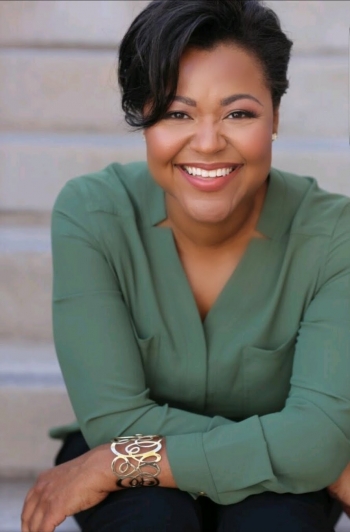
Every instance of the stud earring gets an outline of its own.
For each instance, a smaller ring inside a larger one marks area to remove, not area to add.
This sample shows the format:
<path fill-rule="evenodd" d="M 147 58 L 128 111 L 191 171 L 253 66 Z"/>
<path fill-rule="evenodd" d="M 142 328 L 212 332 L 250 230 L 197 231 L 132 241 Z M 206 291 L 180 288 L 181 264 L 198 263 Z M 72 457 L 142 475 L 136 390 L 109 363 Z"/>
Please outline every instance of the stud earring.
<path fill-rule="evenodd" d="M 272 141 L 275 141 L 276 140 L 278 136 L 277 133 L 273 133 L 272 137 Z"/>

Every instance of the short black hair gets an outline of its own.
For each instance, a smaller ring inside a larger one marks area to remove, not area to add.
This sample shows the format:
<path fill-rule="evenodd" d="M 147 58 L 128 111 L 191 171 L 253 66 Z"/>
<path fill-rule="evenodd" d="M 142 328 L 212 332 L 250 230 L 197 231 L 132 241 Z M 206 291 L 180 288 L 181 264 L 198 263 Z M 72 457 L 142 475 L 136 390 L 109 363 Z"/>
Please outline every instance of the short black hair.
<path fill-rule="evenodd" d="M 122 95 L 122 106 L 127 124 L 137 128 L 146 128 L 152 126 L 162 118 L 175 97 L 178 80 L 180 59 L 186 49 L 190 47 L 208 50 L 223 42 L 231 42 L 256 56 L 263 69 L 267 86 L 270 90 L 274 109 L 279 106 L 281 98 L 288 88 L 287 72 L 292 43 L 282 30 L 279 19 L 273 10 L 265 6 L 258 0 L 152 0 L 133 22 L 122 40 L 119 51 L 118 79 Z M 149 104 L 147 113 L 143 112 L 146 104 Z"/>

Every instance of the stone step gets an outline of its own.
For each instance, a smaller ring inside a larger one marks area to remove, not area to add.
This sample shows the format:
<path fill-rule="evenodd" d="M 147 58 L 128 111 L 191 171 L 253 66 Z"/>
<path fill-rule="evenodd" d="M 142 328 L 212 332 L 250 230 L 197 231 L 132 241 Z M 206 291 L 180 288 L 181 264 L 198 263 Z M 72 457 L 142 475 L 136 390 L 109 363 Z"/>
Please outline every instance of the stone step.
<path fill-rule="evenodd" d="M 114 161 L 124 163 L 135 160 L 144 160 L 146 155 L 145 145 L 140 134 L 132 134 L 121 136 L 115 135 L 79 134 L 73 135 L 53 133 L 29 134 L 0 134 L 0 210 L 17 210 L 50 211 L 59 191 L 70 178 L 83 174 L 100 170 Z"/>
<path fill-rule="evenodd" d="M 0 88 L 0 131 L 58 131 L 123 132 L 127 130 L 120 108 L 120 96 L 116 76 L 117 50 L 78 50 L 24 49 L 0 49 L 0 69 L 2 81 Z"/>
<path fill-rule="evenodd" d="M 308 54 L 316 52 L 333 55 L 336 53 L 342 53 L 346 55 L 348 50 L 348 40 L 350 13 L 350 3 L 339 0 L 326 1 L 322 0 L 291 0 L 285 1 L 267 0 L 265 3 L 274 10 L 279 17 L 281 21 L 282 28 L 294 42 L 293 53 Z"/>
<path fill-rule="evenodd" d="M 52 344 L 6 343 L 2 341 L 0 345 L 0 402 L 2 410 L 0 421 L 0 476 L 13 477 L 35 475 L 42 470 L 52 466 L 54 457 L 61 443 L 48 438 L 48 431 L 50 427 L 70 422 L 75 419 L 66 391 Z"/>
<path fill-rule="evenodd" d="M 33 480 L 31 479 L 18 479 L 14 480 L 0 479 L 0 513 L 1 517 L 0 526 L 0 532 L 20 532 L 20 516 L 23 503 L 25 496 L 32 484 Z M 69 518 L 56 529 L 56 532 L 78 532 L 79 529 L 73 518 Z M 350 532 L 350 520 L 343 513 L 335 528 L 335 532 Z"/>
<path fill-rule="evenodd" d="M 147 5 L 149 1 L 139 0 L 121 0 L 114 2 L 107 0 L 101 0 L 94 2 L 87 0 L 73 0 L 65 1 L 55 0 L 44 3 L 40 0 L 36 0 L 16 2 L 4 0 L 0 4 L 0 46 L 36 46 L 51 47 L 56 46 L 105 47 L 115 47 L 136 15 Z"/>
<path fill-rule="evenodd" d="M 59 191 L 67 180 L 78 175 L 99 170 L 114 161 L 124 163 L 135 160 L 145 160 L 146 156 L 145 144 L 140 133 L 136 133 L 122 136 L 114 135 L 99 135 L 87 134 L 83 135 L 49 134 L 0 134 L 0 210 L 7 211 L 15 210 L 50 211 Z M 273 164 L 283 169 L 302 174 L 315 176 L 323 187 L 346 194 L 350 193 L 348 176 L 350 165 L 350 153 L 347 139 L 310 139 L 286 138 L 281 134 L 273 146 Z"/>
<path fill-rule="evenodd" d="M 124 33 L 134 17 L 147 5 L 148 1 L 128 0 L 113 2 L 102 0 L 96 2 L 76 0 L 43 2 L 39 0 L 16 2 L 6 0 L 0 2 L 0 46 L 87 46 L 114 47 Z M 283 27 L 295 41 L 295 51 L 303 53 L 308 53 L 321 50 L 327 53 L 346 53 L 348 45 L 348 25 L 350 18 L 350 3 L 339 0 L 328 2 L 321 0 L 290 0 L 286 3 L 269 0 L 265 2 L 280 16 Z"/>
<path fill-rule="evenodd" d="M 33 226 L 29 227 L 23 226 L 0 226 L 0 313 L 2 317 L 0 321 L 0 339 L 17 340 L 25 339 L 32 342 L 39 341 L 45 341 L 52 342 L 51 297 L 52 287 L 52 273 L 49 226 Z"/>
<path fill-rule="evenodd" d="M 293 137 L 307 141 L 314 138 L 331 139 L 348 139 L 349 135 L 348 114 L 348 89 L 349 77 L 347 56 L 327 56 L 319 57 L 310 55 L 305 57 L 292 56 L 288 73 L 288 77 L 290 86 L 286 94 L 282 97 L 280 111 L 280 118 L 279 135 L 284 138 Z M 327 111 L 330 107 L 330 102 L 334 102 L 330 116 Z M 278 4 L 285 2 L 274 2 Z"/>
<path fill-rule="evenodd" d="M 0 524 L 0 532 L 20 532 L 20 516 L 26 494 L 31 487 L 35 479 L 27 479 L 23 478 L 15 479 L 10 479 L 0 478 L 0 513 L 1 517 Z M 79 528 L 73 518 L 67 518 L 60 526 L 56 528 L 56 532 L 78 532 Z"/>
<path fill-rule="evenodd" d="M 117 51 L 96 50 L 0 49 L 0 69 L 2 81 L 0 85 L 0 131 L 41 132 L 95 132 L 125 134 L 128 130 L 120 106 L 120 95 L 116 78 Z M 285 137 L 299 137 L 346 138 L 348 134 L 348 117 L 346 112 L 348 101 L 348 56 L 305 56 L 296 56 L 292 58 L 289 72 L 290 88 L 282 100 L 280 133 Z M 330 102 L 336 102 L 330 108 Z"/>
<path fill-rule="evenodd" d="M 349 140 L 313 139 L 284 139 L 283 137 L 277 139 L 274 143 L 273 148 L 272 165 L 280 169 L 305 176 L 310 176 L 317 179 L 319 186 L 329 191 L 350 196 L 350 183 L 348 178 L 350 166 L 350 159 Z"/>

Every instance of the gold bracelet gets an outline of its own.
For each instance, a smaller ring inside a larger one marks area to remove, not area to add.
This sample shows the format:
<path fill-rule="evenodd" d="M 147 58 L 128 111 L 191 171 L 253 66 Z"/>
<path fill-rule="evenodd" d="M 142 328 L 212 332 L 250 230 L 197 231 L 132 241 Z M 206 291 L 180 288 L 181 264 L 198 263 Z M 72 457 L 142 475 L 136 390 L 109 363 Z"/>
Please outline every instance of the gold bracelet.
<path fill-rule="evenodd" d="M 131 487 L 138 487 L 155 486 L 159 485 L 159 481 L 157 477 L 161 470 L 158 464 L 161 460 L 161 455 L 157 452 L 162 449 L 162 436 L 158 435 L 152 435 L 146 436 L 139 433 L 134 436 L 119 437 L 112 440 L 111 447 L 111 451 L 116 455 L 111 464 L 112 472 L 118 477 L 117 486 L 122 488 Z M 124 454 L 117 449 L 125 444 Z M 129 481 L 126 485 L 123 481 Z"/>

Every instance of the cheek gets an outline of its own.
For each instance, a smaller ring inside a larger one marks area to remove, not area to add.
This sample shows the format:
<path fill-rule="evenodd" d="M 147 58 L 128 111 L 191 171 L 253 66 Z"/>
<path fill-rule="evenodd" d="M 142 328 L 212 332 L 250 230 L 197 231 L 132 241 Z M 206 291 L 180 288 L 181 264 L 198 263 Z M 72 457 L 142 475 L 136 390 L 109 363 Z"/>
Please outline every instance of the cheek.
<path fill-rule="evenodd" d="M 149 166 L 166 165 L 171 164 L 174 158 L 180 150 L 182 145 L 181 139 L 181 135 L 175 133 L 177 131 L 172 131 L 167 128 L 164 128 L 159 125 L 151 128 L 146 132 L 147 150 L 147 155 Z"/>
<path fill-rule="evenodd" d="M 272 132 L 272 127 L 265 124 L 257 124 L 255 127 L 241 135 L 237 143 L 239 143 L 239 149 L 242 155 L 247 162 L 255 163 L 260 163 L 264 161 L 269 162 L 271 158 Z"/>

